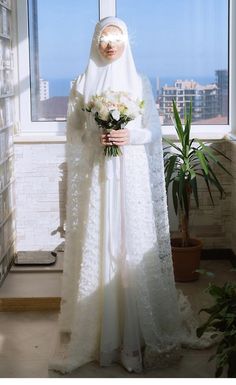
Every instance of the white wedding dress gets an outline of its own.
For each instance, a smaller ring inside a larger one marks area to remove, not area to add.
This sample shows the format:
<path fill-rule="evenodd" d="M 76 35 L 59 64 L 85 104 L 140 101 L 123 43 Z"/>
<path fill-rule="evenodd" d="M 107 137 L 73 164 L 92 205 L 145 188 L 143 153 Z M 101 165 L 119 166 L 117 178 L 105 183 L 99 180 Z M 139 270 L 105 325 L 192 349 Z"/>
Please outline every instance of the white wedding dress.
<path fill-rule="evenodd" d="M 55 352 L 49 363 L 49 368 L 66 373 L 94 360 L 105 366 L 120 363 L 129 371 L 140 372 L 145 369 L 162 367 L 172 364 L 182 356 L 182 347 L 203 348 L 211 343 L 207 334 L 199 340 L 196 336 L 197 324 L 188 301 L 181 291 L 176 291 L 173 273 L 164 174 L 162 145 L 160 124 L 149 81 L 143 76 L 142 80 L 145 111 L 141 125 L 130 125 L 130 144 L 122 147 L 123 156 L 109 159 L 104 157 L 103 148 L 100 144 L 98 129 L 91 116 L 79 113 L 81 100 L 77 87 L 81 77 L 75 83 L 70 96 L 68 114 L 67 137 L 67 163 L 68 167 L 66 235 L 61 307 Z M 80 130 L 74 128 L 79 126 Z"/>

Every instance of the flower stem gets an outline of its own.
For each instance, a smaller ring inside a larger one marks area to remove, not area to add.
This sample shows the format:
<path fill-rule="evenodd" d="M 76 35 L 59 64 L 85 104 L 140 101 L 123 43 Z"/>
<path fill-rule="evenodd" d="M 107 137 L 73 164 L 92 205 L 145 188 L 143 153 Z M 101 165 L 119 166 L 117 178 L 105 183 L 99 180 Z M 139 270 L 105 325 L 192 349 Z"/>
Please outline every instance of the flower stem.
<path fill-rule="evenodd" d="M 105 156 L 111 157 L 114 156 L 118 156 L 122 155 L 122 152 L 119 146 L 115 145 L 111 145 L 113 146 L 105 146 L 104 150 Z"/>

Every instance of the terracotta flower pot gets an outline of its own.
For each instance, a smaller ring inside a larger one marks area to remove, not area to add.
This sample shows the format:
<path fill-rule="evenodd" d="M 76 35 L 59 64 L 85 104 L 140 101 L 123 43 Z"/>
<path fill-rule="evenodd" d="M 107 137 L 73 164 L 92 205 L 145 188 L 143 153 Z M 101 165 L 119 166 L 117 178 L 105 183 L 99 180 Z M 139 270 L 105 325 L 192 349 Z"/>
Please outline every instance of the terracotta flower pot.
<path fill-rule="evenodd" d="M 174 269 L 175 281 L 180 282 L 187 282 L 197 280 L 199 277 L 199 273 L 195 272 L 196 269 L 199 269 L 202 246 L 202 242 L 198 239 L 190 239 L 191 245 L 187 247 L 181 247 L 181 238 L 171 238 L 172 253 L 173 265 Z"/>

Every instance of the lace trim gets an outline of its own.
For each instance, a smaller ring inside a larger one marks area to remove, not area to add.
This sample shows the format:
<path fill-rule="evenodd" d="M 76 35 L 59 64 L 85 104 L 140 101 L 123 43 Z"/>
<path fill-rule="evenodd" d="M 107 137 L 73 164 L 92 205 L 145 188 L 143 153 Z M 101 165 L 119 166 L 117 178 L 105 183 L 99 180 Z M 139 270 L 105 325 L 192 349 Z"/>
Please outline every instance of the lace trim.
<path fill-rule="evenodd" d="M 139 373 L 143 371 L 142 362 L 142 356 L 140 352 L 138 351 L 131 352 L 122 347 L 120 347 L 112 351 L 104 352 L 102 351 L 100 354 L 100 365 L 103 366 L 111 366 L 115 363 L 121 364 L 124 368 L 130 372 L 134 372 Z"/>
<path fill-rule="evenodd" d="M 133 285 L 143 337 L 146 345 L 144 356 L 145 367 L 157 367 L 167 360 L 174 358 L 180 344 L 187 347 L 204 348 L 214 343 L 208 335 L 197 340 L 196 333 L 196 323 L 188 300 L 177 293 L 174 280 L 169 233 L 169 227 L 164 175 L 163 157 L 161 137 L 151 144 L 124 146 L 125 171 L 127 176 L 125 180 L 126 211 L 128 227 L 127 239 L 129 246 L 128 258 L 132 266 Z M 66 373 L 90 361 L 99 359 L 100 334 L 102 318 L 103 293 L 101 263 L 101 213 L 104 196 L 104 159 L 103 148 L 99 147 L 94 132 L 90 132 L 82 114 L 78 114 L 78 101 L 80 97 L 76 94 L 76 84 L 70 97 L 66 153 L 68 163 L 66 236 L 62 288 L 62 302 L 59 320 L 59 331 L 71 331 L 71 341 L 59 338 L 55 354 L 49 367 Z M 124 350 L 122 354 L 124 366 L 138 370 L 140 362 L 134 363 L 137 357 Z M 148 105 L 153 106 L 148 84 L 144 81 L 144 97 Z M 156 126 L 156 122 L 152 118 L 148 120 L 149 130 Z M 167 352 L 166 347 L 171 347 L 171 341 L 177 348 Z M 150 117 L 155 116 L 150 112 Z"/>

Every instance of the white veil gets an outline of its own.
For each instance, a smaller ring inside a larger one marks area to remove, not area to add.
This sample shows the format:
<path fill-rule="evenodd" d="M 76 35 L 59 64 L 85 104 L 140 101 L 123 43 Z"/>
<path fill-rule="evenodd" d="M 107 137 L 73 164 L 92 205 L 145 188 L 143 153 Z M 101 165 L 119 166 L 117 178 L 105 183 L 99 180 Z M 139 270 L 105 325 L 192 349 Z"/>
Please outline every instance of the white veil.
<path fill-rule="evenodd" d="M 98 38 L 105 25 L 116 25 L 127 35 L 127 28 L 121 20 L 110 16 L 97 23 L 92 43 L 88 65 L 84 74 L 78 77 L 71 91 L 68 107 L 66 154 L 67 166 L 67 187 L 66 230 L 61 309 L 59 320 L 58 342 L 54 356 L 48 368 L 68 372 L 94 359 L 105 365 L 116 359 L 119 336 L 117 324 L 122 312 L 118 312 L 116 305 L 120 293 L 117 289 L 119 282 L 119 262 L 112 260 L 118 272 L 108 285 L 103 285 L 103 272 L 101 268 L 101 213 L 104 209 L 107 178 L 103 148 L 99 143 L 99 136 L 94 134 L 98 131 L 93 119 L 82 112 L 81 108 L 91 95 L 111 88 L 116 91 L 126 91 L 145 100 L 145 113 L 143 119 L 129 122 L 129 126 L 145 146 L 133 145 L 123 146 L 124 157 L 120 157 L 123 172 L 121 179 L 126 205 L 124 210 L 128 241 L 124 275 L 128 285 L 125 289 L 125 300 L 130 306 L 126 306 L 125 317 L 128 326 L 124 331 L 126 343 L 123 359 L 124 365 L 138 372 L 140 368 L 142 357 L 140 350 L 135 349 L 139 343 L 138 329 L 141 329 L 145 350 L 142 355 L 145 368 L 169 365 L 179 357 L 181 345 L 191 347 L 202 348 L 213 343 L 206 337 L 196 338 L 197 323 L 194 317 L 189 303 L 182 293 L 175 288 L 171 252 L 160 123 L 149 81 L 138 75 L 127 38 L 123 56 L 111 63 L 104 63 L 97 50 Z M 104 314 L 104 293 L 108 296 L 114 294 L 115 300 L 108 303 Z M 102 320 L 106 319 L 105 332 L 106 341 L 101 339 Z M 146 133 L 150 133 L 146 142 L 142 140 Z M 63 333 L 69 333 L 64 340 Z"/>

